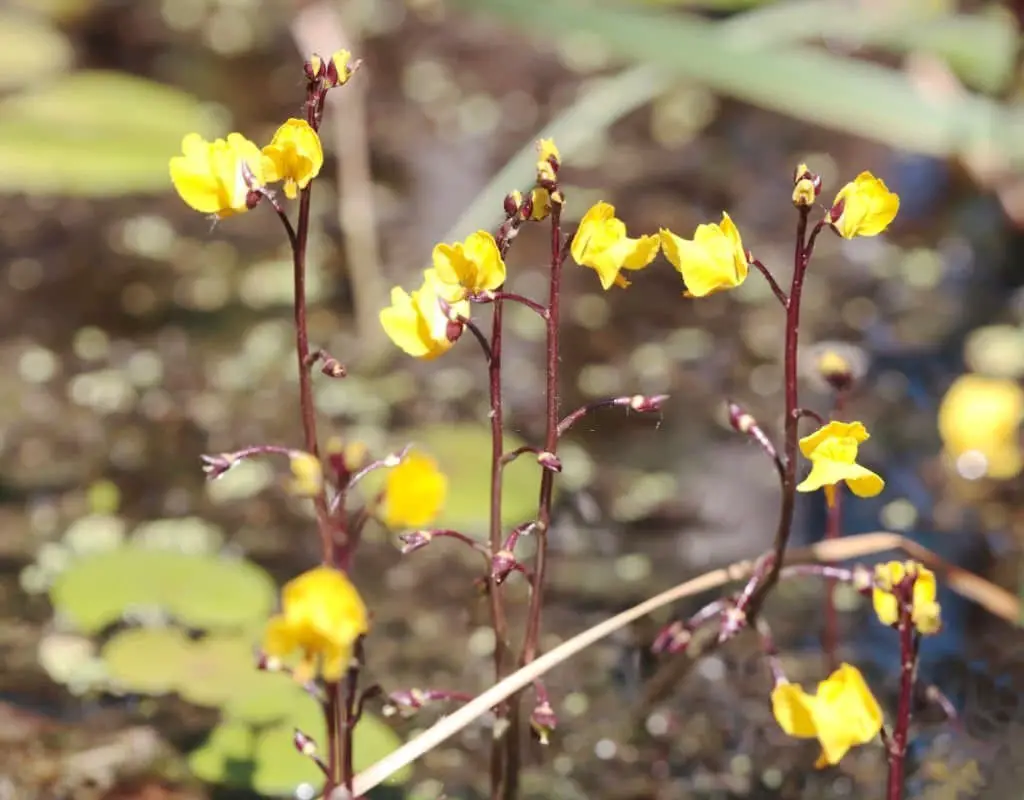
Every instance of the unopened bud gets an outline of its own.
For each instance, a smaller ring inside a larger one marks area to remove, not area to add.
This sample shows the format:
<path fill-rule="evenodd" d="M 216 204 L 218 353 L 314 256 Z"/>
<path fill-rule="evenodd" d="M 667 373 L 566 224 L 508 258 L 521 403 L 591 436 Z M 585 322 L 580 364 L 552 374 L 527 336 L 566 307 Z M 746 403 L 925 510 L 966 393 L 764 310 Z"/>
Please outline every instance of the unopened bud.
<path fill-rule="evenodd" d="M 304 756 L 309 757 L 314 757 L 317 753 L 317 746 L 315 741 L 298 729 L 295 729 L 293 737 L 293 743 L 297 751 Z"/>
<path fill-rule="evenodd" d="M 821 192 L 821 176 L 811 172 L 806 164 L 800 164 L 794 172 L 794 187 L 792 198 L 794 205 L 798 207 L 810 207 Z"/>
<path fill-rule="evenodd" d="M 359 61 L 350 64 L 351 54 L 348 50 L 340 49 L 333 54 L 326 67 L 324 78 L 327 89 L 345 85 L 359 65 Z"/>
<path fill-rule="evenodd" d="M 225 453 L 210 455 L 201 455 L 202 469 L 208 480 L 214 480 L 218 478 L 234 466 L 239 461 L 231 454 Z"/>
<path fill-rule="evenodd" d="M 541 744 L 545 745 L 549 744 L 550 734 L 557 728 L 558 720 L 549 702 L 545 700 L 537 705 L 531 713 L 530 722 L 531 727 L 537 736 Z"/>
<path fill-rule="evenodd" d="M 841 393 L 850 391 L 866 374 L 869 364 L 869 359 L 865 351 L 854 345 L 839 341 L 826 341 L 812 346 L 802 362 L 806 365 L 801 371 L 806 373 L 806 378 L 817 390 Z"/>
<path fill-rule="evenodd" d="M 321 464 L 318 458 L 311 454 L 303 451 L 289 451 L 291 473 L 292 477 L 288 484 L 289 491 L 296 496 L 309 498 L 318 496 L 323 488 L 323 472 Z"/>
<path fill-rule="evenodd" d="M 282 670 L 284 666 L 280 658 L 275 657 L 259 651 L 256 655 L 256 666 L 257 670 L 269 672 L 278 672 Z"/>
<path fill-rule="evenodd" d="M 503 202 L 503 208 L 507 217 L 512 217 L 518 214 L 523 203 L 523 196 L 521 192 L 514 190 L 506 195 Z"/>
<path fill-rule="evenodd" d="M 446 325 L 446 329 L 445 334 L 448 341 L 455 344 L 462 335 L 464 328 L 464 323 L 457 320 L 449 320 Z"/>
<path fill-rule="evenodd" d="M 756 419 L 735 402 L 729 401 L 727 405 L 729 423 L 732 428 L 738 432 L 746 434 L 758 425 Z"/>
<path fill-rule="evenodd" d="M 325 75 L 326 69 L 326 65 L 323 59 L 318 54 L 312 54 L 304 65 L 304 73 L 308 81 L 321 80 Z"/>
<path fill-rule="evenodd" d="M 524 219 L 529 219 L 533 221 L 541 221 L 548 217 L 550 213 L 552 204 L 551 200 L 551 196 L 548 190 L 537 186 L 532 192 L 526 206 L 524 206 L 523 215 Z"/>
<path fill-rule="evenodd" d="M 543 451 L 537 455 L 537 462 L 545 469 L 557 473 L 561 473 L 562 469 L 562 464 L 560 460 L 554 453 Z"/>
<path fill-rule="evenodd" d="M 660 411 L 664 402 L 669 397 L 667 394 L 650 396 L 638 395 L 630 397 L 628 404 L 630 409 L 640 413 L 647 413 Z"/>
<path fill-rule="evenodd" d="M 493 556 L 491 562 L 491 576 L 493 581 L 498 584 L 501 584 L 515 568 L 517 564 L 517 560 L 512 552 L 508 550 L 501 550 Z"/>
<path fill-rule="evenodd" d="M 421 690 L 414 688 L 405 690 L 400 690 L 390 693 L 385 708 L 385 715 L 392 716 L 397 712 L 406 717 L 412 716 L 424 706 L 427 699 Z"/>
<path fill-rule="evenodd" d="M 321 372 L 325 375 L 332 378 L 343 378 L 347 376 L 347 370 L 345 366 L 336 359 L 327 355 L 321 368 Z"/>
<path fill-rule="evenodd" d="M 432 541 L 433 535 L 431 531 L 427 530 L 421 530 L 404 533 L 399 535 L 399 539 L 402 544 L 401 550 L 402 554 L 409 554 L 428 545 Z"/>

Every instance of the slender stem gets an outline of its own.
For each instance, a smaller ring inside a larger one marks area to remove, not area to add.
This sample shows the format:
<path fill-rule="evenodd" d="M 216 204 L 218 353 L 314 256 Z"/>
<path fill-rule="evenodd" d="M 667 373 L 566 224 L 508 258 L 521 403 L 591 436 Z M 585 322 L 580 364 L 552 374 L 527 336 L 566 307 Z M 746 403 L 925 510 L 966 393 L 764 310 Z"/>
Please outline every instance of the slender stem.
<path fill-rule="evenodd" d="M 345 700 L 342 706 L 342 718 L 340 724 L 342 734 L 341 743 L 342 785 L 352 794 L 355 771 L 354 766 L 354 732 L 359 712 L 358 707 L 359 703 L 358 682 L 362 658 L 361 649 L 361 644 L 357 644 L 352 664 L 347 673 L 345 681 Z"/>
<path fill-rule="evenodd" d="M 888 744 L 889 752 L 889 772 L 886 799 L 891 800 L 902 800 L 904 784 L 905 767 L 913 698 L 919 640 L 911 618 L 912 608 L 912 580 L 904 582 L 903 587 L 897 590 L 897 596 L 900 601 L 900 615 L 898 626 L 900 642 L 901 660 L 900 690 L 896 722 Z"/>
<path fill-rule="evenodd" d="M 771 272 L 759 259 L 753 259 L 749 263 L 760 271 L 768 283 L 773 293 L 781 304 L 783 308 L 787 308 L 789 304 L 789 300 Z"/>
<path fill-rule="evenodd" d="M 557 434 L 559 439 L 578 422 L 586 416 L 602 408 L 615 407 L 623 407 L 641 413 L 649 413 L 661 410 L 664 402 L 670 396 L 666 395 L 654 395 L 650 396 L 638 395 L 633 395 L 604 399 L 586 404 L 576 409 L 564 417 L 557 425 Z"/>
<path fill-rule="evenodd" d="M 491 430 L 491 467 L 489 525 L 489 548 L 492 555 L 501 549 L 502 527 L 502 478 L 504 445 L 501 368 L 502 360 L 503 302 L 499 297 L 493 302 L 491 339 L 489 343 L 480 334 L 478 338 L 487 355 Z M 495 637 L 494 652 L 495 679 L 500 680 L 505 677 L 508 666 L 508 623 L 503 594 L 498 582 L 489 574 L 487 580 L 492 625 Z M 491 787 L 493 800 L 500 800 L 507 789 L 510 771 L 511 756 L 507 743 L 498 737 L 494 737 L 491 751 Z M 507 708 L 499 708 L 497 712 L 499 718 L 507 714 Z M 479 334 L 479 330 L 471 326 L 473 334 Z"/>
<path fill-rule="evenodd" d="M 339 762 L 340 754 L 340 684 L 337 680 L 326 684 L 326 699 L 324 711 L 327 727 L 327 784 L 324 791 L 325 796 L 329 796 L 332 790 L 336 787 L 342 785 L 342 770 Z"/>
<path fill-rule="evenodd" d="M 545 306 L 531 299 L 519 294 L 508 292 L 500 289 L 499 291 L 487 292 L 477 295 L 473 295 L 468 298 L 471 302 L 483 304 L 504 300 L 520 304 L 534 312 L 543 319 L 547 319 L 548 311 Z"/>
<path fill-rule="evenodd" d="M 561 203 L 552 202 L 551 214 L 551 257 L 547 323 L 546 428 L 544 450 L 556 456 L 559 434 L 559 330 L 561 273 L 564 260 L 561 224 Z M 531 594 L 521 664 L 531 663 L 537 654 L 547 561 L 548 534 L 550 526 L 554 479 L 554 473 L 544 469 L 541 480 L 536 530 L 537 536 L 537 548 L 535 556 L 533 590 Z"/>
<path fill-rule="evenodd" d="M 468 329 L 477 341 L 483 352 L 486 360 L 490 365 L 495 359 L 493 348 L 493 342 L 489 343 L 486 337 L 474 321 L 466 317 L 459 315 L 458 320 L 464 327 Z M 496 302 L 495 306 L 496 310 L 498 306 Z M 500 348 L 500 336 L 499 338 L 499 350 Z"/>
<path fill-rule="evenodd" d="M 784 468 L 781 478 L 781 501 L 779 517 L 773 548 L 774 557 L 763 580 L 752 595 L 747 612 L 750 617 L 755 618 L 764 600 L 777 581 L 783 562 L 783 555 L 789 539 L 795 507 L 795 497 L 799 423 L 798 368 L 799 325 L 802 290 L 810 255 L 810 248 L 807 241 L 808 207 L 799 207 L 792 280 L 786 308 L 784 359 L 785 405 L 784 440 L 782 463 Z"/>

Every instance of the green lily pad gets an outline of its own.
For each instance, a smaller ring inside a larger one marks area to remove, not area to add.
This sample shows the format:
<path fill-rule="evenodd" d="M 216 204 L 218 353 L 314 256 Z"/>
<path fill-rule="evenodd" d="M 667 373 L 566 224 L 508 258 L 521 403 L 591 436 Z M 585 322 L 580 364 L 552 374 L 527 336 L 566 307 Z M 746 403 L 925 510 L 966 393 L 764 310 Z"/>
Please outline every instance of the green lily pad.
<path fill-rule="evenodd" d="M 408 430 L 396 435 L 399 447 L 409 443 L 436 459 L 440 468 L 448 477 L 449 489 L 445 507 L 432 527 L 456 529 L 467 534 L 482 533 L 487 530 L 489 515 L 491 437 L 487 426 L 470 424 L 449 425 L 430 425 Z M 529 520 L 536 515 L 539 489 L 542 470 L 532 455 L 526 454 L 505 467 L 503 478 L 502 524 L 507 529 Z M 371 496 L 383 488 L 387 470 L 379 470 L 366 478 L 365 485 L 367 496 Z M 511 451 L 526 444 L 516 436 L 506 434 L 505 451 Z"/>
<path fill-rule="evenodd" d="M 5 91 L 40 81 L 41 76 L 61 74 L 70 64 L 73 57 L 73 49 L 68 39 L 46 20 L 23 13 L 6 11 L 0 13 L 0 90 Z"/>
<path fill-rule="evenodd" d="M 209 137 L 215 133 L 211 114 L 196 98 L 175 88 L 124 73 L 97 71 L 81 71 L 62 75 L 60 80 L 38 80 L 22 93 L 0 101 L 0 191 L 45 195 L 114 196 L 132 193 L 170 191 L 168 160 L 179 152 L 183 134 L 194 130 Z"/>
<path fill-rule="evenodd" d="M 193 645 L 178 628 L 135 628 L 126 630 L 113 637 L 102 649 L 101 656 L 106 664 L 108 676 L 120 688 L 135 693 L 153 695 L 169 694 L 177 689 L 181 678 L 183 667 L 190 657 Z"/>
<path fill-rule="evenodd" d="M 237 682 L 246 680 L 250 674 L 258 671 L 255 665 L 252 643 L 246 636 L 209 636 L 193 643 L 189 656 L 182 664 L 177 680 L 178 691 L 183 699 L 200 706 L 220 707 L 233 695 Z"/>
<path fill-rule="evenodd" d="M 94 634 L 121 619 L 124 613 L 134 608 L 156 608 L 164 611 L 186 624 L 201 629 L 251 627 L 266 618 L 276 603 L 276 588 L 268 574 L 252 562 L 225 559 L 210 555 L 127 547 L 89 556 L 73 564 L 56 578 L 50 590 L 51 601 L 59 613 L 84 633 Z"/>
<path fill-rule="evenodd" d="M 223 722 L 213 729 L 204 745 L 191 753 L 188 758 L 189 768 L 195 776 L 209 783 L 218 783 L 249 786 L 254 767 L 254 751 L 256 736 L 252 728 L 241 722 Z"/>
<path fill-rule="evenodd" d="M 232 692 L 220 708 L 227 719 L 243 721 L 255 725 L 263 725 L 278 721 L 288 716 L 298 704 L 305 702 L 309 699 L 308 693 L 286 673 L 276 672 L 268 672 L 252 669 L 248 674 L 239 674 Z"/>

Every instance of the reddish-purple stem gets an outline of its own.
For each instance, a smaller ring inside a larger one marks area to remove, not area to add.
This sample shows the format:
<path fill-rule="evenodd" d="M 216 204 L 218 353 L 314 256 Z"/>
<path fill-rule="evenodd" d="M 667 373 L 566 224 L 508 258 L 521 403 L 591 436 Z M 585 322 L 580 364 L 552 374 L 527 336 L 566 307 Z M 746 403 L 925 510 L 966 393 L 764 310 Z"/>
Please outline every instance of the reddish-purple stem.
<path fill-rule="evenodd" d="M 918 646 L 919 640 L 912 619 L 914 576 L 909 576 L 893 589 L 899 602 L 900 613 L 897 627 L 900 643 L 901 663 L 900 686 L 896 722 L 891 736 L 888 741 L 889 770 L 886 799 L 891 800 L 902 800 L 905 774 L 905 766 L 912 710 Z"/>

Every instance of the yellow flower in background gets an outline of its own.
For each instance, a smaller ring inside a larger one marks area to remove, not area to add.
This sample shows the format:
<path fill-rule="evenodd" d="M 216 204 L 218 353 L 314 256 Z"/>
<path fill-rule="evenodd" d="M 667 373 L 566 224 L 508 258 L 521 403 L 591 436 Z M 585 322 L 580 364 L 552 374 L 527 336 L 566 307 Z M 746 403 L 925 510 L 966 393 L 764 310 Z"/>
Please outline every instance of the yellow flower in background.
<path fill-rule="evenodd" d="M 469 235 L 464 241 L 451 244 L 441 243 L 434 247 L 432 257 L 433 266 L 439 279 L 445 284 L 461 286 L 468 294 L 498 289 L 506 280 L 506 267 L 493 235 L 486 231 L 481 230 Z"/>
<path fill-rule="evenodd" d="M 857 668 L 844 663 L 824 681 L 820 682 L 814 695 L 806 693 L 799 685 L 781 682 L 772 692 L 772 706 L 773 714 L 783 731 L 788 735 L 798 738 L 817 738 L 823 747 L 816 766 L 837 765 L 850 748 L 870 742 L 879 734 L 883 721 L 880 706 Z"/>
<path fill-rule="evenodd" d="M 441 282 L 433 268 L 424 271 L 424 282 L 421 287 L 410 294 L 399 287 L 392 288 L 391 305 L 380 312 L 379 318 L 386 333 L 397 346 L 411 356 L 428 360 L 438 357 L 454 346 L 448 335 L 450 320 L 442 309 L 441 298 L 450 304 L 452 317 L 470 318 L 470 301 L 454 298 L 451 287 Z"/>
<path fill-rule="evenodd" d="M 288 490 L 296 496 L 310 498 L 318 496 L 323 488 L 323 472 L 321 462 L 310 453 L 302 451 L 292 451 L 289 456 L 291 477 L 288 483 Z"/>
<path fill-rule="evenodd" d="M 383 522 L 391 528 L 419 528 L 430 525 L 443 508 L 447 494 L 448 482 L 446 476 L 440 470 L 435 460 L 421 452 L 411 451 L 397 466 L 390 470 L 386 481 L 382 511 Z"/>
<path fill-rule="evenodd" d="M 369 627 L 367 611 L 360 596 L 345 574 L 332 568 L 321 566 L 305 572 L 286 584 L 282 592 L 282 611 L 268 621 L 264 636 L 263 648 L 267 655 L 284 659 L 297 650 L 302 652 L 302 659 L 295 671 L 296 679 L 304 682 L 318 675 L 328 682 L 337 682 L 348 668 L 353 646 L 358 637 L 366 633 Z"/>
<path fill-rule="evenodd" d="M 934 573 L 917 562 L 909 561 L 905 562 L 894 561 L 877 565 L 875 569 L 875 584 L 872 595 L 873 606 L 879 619 L 884 625 L 893 626 L 899 622 L 899 601 L 893 590 L 910 575 L 916 575 L 912 592 L 911 621 L 920 633 L 927 635 L 937 633 L 941 627 L 941 610 L 937 600 L 937 585 Z"/>
<path fill-rule="evenodd" d="M 284 193 L 290 200 L 297 196 L 298 190 L 306 188 L 311 180 L 317 176 L 323 164 L 323 152 L 320 138 L 314 129 L 304 120 L 291 118 L 281 125 L 275 133 L 270 144 L 263 148 L 264 162 L 264 176 L 268 183 L 284 181 Z"/>
<path fill-rule="evenodd" d="M 169 164 L 170 176 L 174 187 L 185 203 L 197 211 L 223 217 L 247 211 L 247 196 L 251 189 L 263 186 L 266 182 L 263 172 L 263 161 L 258 147 L 239 133 L 231 133 L 224 139 L 217 139 L 211 142 L 204 140 L 199 134 L 191 133 L 182 138 L 182 155 L 171 158 Z"/>
<path fill-rule="evenodd" d="M 880 493 L 884 487 L 884 480 L 875 473 L 856 463 L 859 445 L 870 437 L 863 423 L 831 421 L 812 434 L 799 440 L 801 452 L 812 462 L 812 469 L 808 476 L 796 487 L 797 491 L 810 492 L 825 487 L 830 505 L 833 499 L 833 486 L 844 481 L 854 494 L 860 497 L 871 497 Z"/>
<path fill-rule="evenodd" d="M 899 207 L 899 197 L 890 191 L 882 180 L 865 171 L 859 174 L 856 179 L 842 187 L 835 198 L 829 217 L 832 225 L 843 238 L 849 239 L 859 236 L 874 236 L 884 231 L 891 223 L 897 214 Z"/>
<path fill-rule="evenodd" d="M 735 288 L 743 283 L 748 273 L 748 259 L 738 230 L 727 213 L 723 212 L 721 224 L 702 224 L 697 227 L 693 239 L 689 240 L 678 236 L 667 229 L 661 229 L 660 234 L 662 248 L 667 258 L 680 273 L 686 286 L 688 296 L 701 297 L 720 291 Z"/>
<path fill-rule="evenodd" d="M 571 245 L 571 254 L 578 264 L 594 269 L 598 274 L 603 289 L 607 290 L 613 285 L 625 288 L 631 283 L 619 274 L 621 270 L 639 270 L 649 265 L 658 253 L 659 241 L 657 236 L 645 235 L 638 238 L 628 238 L 625 224 L 615 216 L 615 207 L 601 201 L 588 210 L 581 221 Z"/>
<path fill-rule="evenodd" d="M 938 414 L 938 428 L 945 452 L 955 460 L 973 455 L 983 460 L 981 473 L 996 479 L 1015 478 L 1024 468 L 1020 438 L 1020 427 L 1024 414 L 1024 390 L 1016 381 L 1000 378 L 991 378 L 974 374 L 965 374 L 955 380 L 941 401 Z"/>

